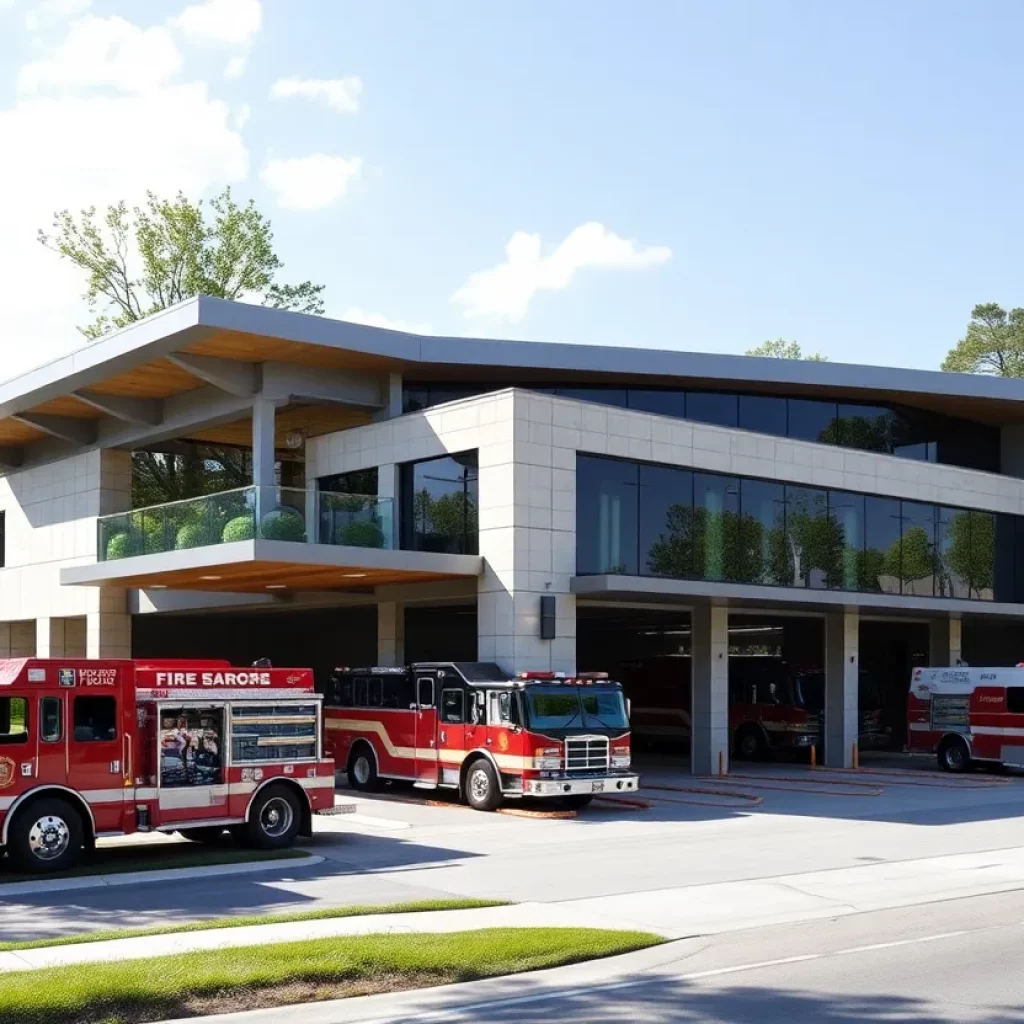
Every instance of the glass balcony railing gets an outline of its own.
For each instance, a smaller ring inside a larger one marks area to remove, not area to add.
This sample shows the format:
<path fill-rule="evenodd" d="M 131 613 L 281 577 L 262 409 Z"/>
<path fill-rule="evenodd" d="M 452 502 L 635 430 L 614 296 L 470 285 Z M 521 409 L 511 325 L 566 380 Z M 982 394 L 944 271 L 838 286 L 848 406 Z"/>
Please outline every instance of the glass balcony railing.
<path fill-rule="evenodd" d="M 102 517 L 98 520 L 97 560 L 108 561 L 147 554 L 155 554 L 255 539 L 389 549 L 395 548 L 392 499 L 373 496 L 328 493 L 289 488 L 252 486 Z"/>

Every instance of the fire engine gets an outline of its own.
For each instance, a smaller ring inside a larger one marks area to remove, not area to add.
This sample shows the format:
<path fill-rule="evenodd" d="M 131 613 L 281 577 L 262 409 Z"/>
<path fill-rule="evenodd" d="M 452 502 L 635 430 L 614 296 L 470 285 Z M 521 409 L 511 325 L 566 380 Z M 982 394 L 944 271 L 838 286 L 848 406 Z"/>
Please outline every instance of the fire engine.
<path fill-rule="evenodd" d="M 1024 667 L 1012 668 L 918 668 L 913 671 L 908 699 L 908 751 L 937 753 L 939 767 L 952 772 L 967 772 L 973 762 L 1024 767 Z"/>
<path fill-rule="evenodd" d="M 39 872 L 70 868 L 99 836 L 176 831 L 194 841 L 211 841 L 228 829 L 239 838 L 266 850 L 290 845 L 299 834 L 309 835 L 313 813 L 334 813 L 334 762 L 322 756 L 321 701 L 309 669 L 232 668 L 227 662 L 0 659 L 0 842 L 17 868 Z"/>
<path fill-rule="evenodd" d="M 326 747 L 338 764 L 346 767 L 350 784 L 357 790 L 372 790 L 380 779 L 405 780 L 422 789 L 449 788 L 457 791 L 476 810 L 495 810 L 504 799 L 526 797 L 557 798 L 576 809 L 584 808 L 596 794 L 637 790 L 640 778 L 630 770 L 630 739 L 627 709 L 621 686 L 598 672 L 569 678 L 555 673 L 534 672 L 511 676 L 494 663 L 431 662 L 396 668 L 344 668 L 333 674 L 325 702 Z"/>

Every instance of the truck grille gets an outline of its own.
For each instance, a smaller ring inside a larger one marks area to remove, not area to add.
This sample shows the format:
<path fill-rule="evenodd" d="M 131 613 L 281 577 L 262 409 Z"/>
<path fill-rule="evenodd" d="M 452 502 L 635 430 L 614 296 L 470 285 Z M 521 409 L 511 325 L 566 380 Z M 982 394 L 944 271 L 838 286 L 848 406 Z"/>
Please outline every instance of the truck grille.
<path fill-rule="evenodd" d="M 609 741 L 607 737 L 601 737 L 592 736 L 570 738 L 566 739 L 566 771 L 607 771 L 609 767 Z"/>

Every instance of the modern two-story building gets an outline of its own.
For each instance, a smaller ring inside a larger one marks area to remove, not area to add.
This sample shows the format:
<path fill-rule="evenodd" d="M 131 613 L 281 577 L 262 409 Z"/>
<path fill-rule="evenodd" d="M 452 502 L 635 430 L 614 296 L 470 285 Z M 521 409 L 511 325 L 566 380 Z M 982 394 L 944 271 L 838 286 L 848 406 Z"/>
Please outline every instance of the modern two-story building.
<path fill-rule="evenodd" d="M 1024 655 L 1024 385 L 1021 381 L 895 369 L 653 350 L 420 336 L 205 298 L 192 300 L 0 386 L 0 655 L 269 658 L 316 667 L 440 659 L 496 661 L 509 670 L 605 670 L 622 677 L 655 736 L 692 730 L 694 770 L 712 773 L 729 760 L 729 677 L 784 664 L 793 680 L 815 681 L 823 692 L 829 761 L 849 763 L 866 689 L 889 717 L 898 743 L 909 671 L 916 664 L 1017 663 Z M 178 454 L 196 442 L 251 450 L 252 485 L 149 508 L 132 508 L 133 451 Z"/>

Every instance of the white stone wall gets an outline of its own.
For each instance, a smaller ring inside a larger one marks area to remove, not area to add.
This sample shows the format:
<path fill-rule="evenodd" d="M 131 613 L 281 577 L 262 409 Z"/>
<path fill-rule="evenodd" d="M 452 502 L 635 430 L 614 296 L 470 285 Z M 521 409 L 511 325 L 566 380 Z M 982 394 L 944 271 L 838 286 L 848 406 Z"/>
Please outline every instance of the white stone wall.
<path fill-rule="evenodd" d="M 58 632 L 57 620 L 74 617 L 77 623 L 71 629 L 92 634 L 91 656 L 104 649 L 125 657 L 130 654 L 130 627 L 124 591 L 101 591 L 97 588 L 60 586 L 59 573 L 62 567 L 96 561 L 96 517 L 130 507 L 131 473 L 129 453 L 120 451 L 92 451 L 56 463 L 10 473 L 0 479 L 0 509 L 5 512 L 6 566 L 0 570 L 0 625 L 11 623 L 12 654 L 36 653 L 37 620 L 51 620 Z M 49 650 L 50 624 L 44 626 L 42 650 Z"/>

